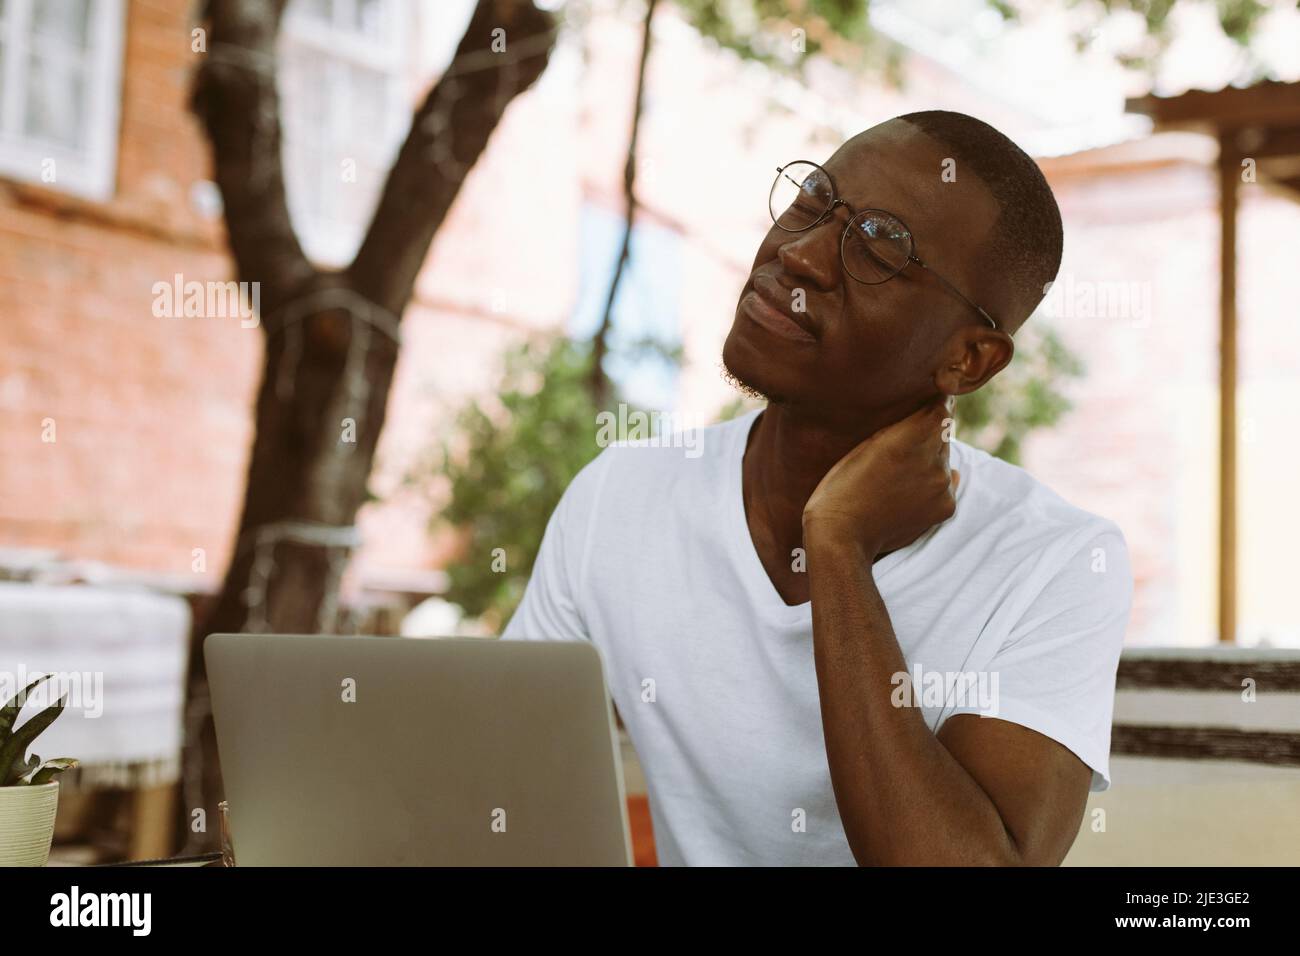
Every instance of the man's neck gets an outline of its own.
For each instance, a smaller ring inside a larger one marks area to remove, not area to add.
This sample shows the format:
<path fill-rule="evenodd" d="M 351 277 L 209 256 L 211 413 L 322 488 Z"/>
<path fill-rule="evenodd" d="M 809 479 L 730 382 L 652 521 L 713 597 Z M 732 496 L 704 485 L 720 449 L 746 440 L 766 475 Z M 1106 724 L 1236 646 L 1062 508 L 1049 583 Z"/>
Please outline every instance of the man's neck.
<path fill-rule="evenodd" d="M 802 518 L 804 507 L 823 477 L 841 458 L 876 431 L 900 419 L 905 412 L 894 410 L 864 418 L 854 427 L 836 426 L 806 416 L 786 405 L 769 404 L 751 430 L 742 465 L 742 488 L 747 522 L 753 543 L 772 583 L 789 605 L 807 601 L 807 576 L 794 568 L 794 549 L 802 546 Z"/>

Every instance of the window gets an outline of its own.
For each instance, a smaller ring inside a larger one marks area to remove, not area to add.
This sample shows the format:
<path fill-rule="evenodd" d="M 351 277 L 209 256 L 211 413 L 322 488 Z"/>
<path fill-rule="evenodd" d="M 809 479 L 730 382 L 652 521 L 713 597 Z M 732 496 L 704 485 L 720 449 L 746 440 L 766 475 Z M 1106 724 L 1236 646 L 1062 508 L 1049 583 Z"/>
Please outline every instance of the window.
<path fill-rule="evenodd" d="M 108 199 L 112 194 L 115 175 L 124 13 L 122 0 L 0 0 L 0 174 L 96 199 Z"/>
<path fill-rule="evenodd" d="M 292 220 L 307 255 L 327 265 L 341 265 L 355 255 L 389 168 L 408 127 L 412 106 L 403 46 L 411 11 L 403 0 L 294 0 L 288 9 L 281 33 L 279 84 L 281 92 L 286 190 Z"/>
<path fill-rule="evenodd" d="M 683 294 L 682 237 L 676 232 L 653 223 L 644 215 L 633 224 L 630 252 L 615 299 L 608 342 L 611 352 L 604 367 L 630 403 L 649 409 L 672 412 L 677 404 L 679 365 L 645 344 L 652 342 L 669 349 L 682 346 L 681 309 Z M 579 297 L 567 327 L 574 339 L 588 340 L 599 328 L 622 241 L 626 221 L 622 216 L 589 202 L 582 207 Z"/>

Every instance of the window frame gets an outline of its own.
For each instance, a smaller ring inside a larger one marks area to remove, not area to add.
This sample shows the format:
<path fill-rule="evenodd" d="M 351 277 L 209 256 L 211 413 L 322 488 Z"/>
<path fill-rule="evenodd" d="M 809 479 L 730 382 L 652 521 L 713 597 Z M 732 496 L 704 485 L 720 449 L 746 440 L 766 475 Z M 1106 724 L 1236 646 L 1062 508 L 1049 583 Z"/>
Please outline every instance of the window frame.
<path fill-rule="evenodd" d="M 17 127 L 22 99 L 26 95 L 30 74 L 26 69 L 31 40 L 30 27 L 33 5 L 41 0 L 7 0 L 0 24 L 0 44 L 5 52 L 0 79 L 0 176 L 98 201 L 112 199 L 116 184 L 126 16 L 125 0 L 89 0 L 88 6 L 85 115 L 82 121 L 83 146 L 73 149 L 25 137 Z M 55 178 L 51 183 L 43 180 L 43 162 L 52 159 L 55 163 Z"/>
<path fill-rule="evenodd" d="M 307 256 L 327 266 L 344 266 L 350 261 L 369 221 L 351 224 L 323 212 L 310 210 L 299 206 L 303 179 L 308 193 L 320 194 L 331 183 L 313 181 L 322 169 L 333 168 L 328 160 L 341 158 L 308 151 L 306 169 L 291 166 L 297 146 L 292 140 L 297 124 L 285 83 L 284 70 L 292 58 L 314 56 L 349 67 L 373 71 L 385 78 L 385 103 L 380 121 L 383 139 L 392 139 L 394 157 L 400 147 L 412 114 L 411 59 L 404 37 L 414 28 L 412 7 L 407 0 L 382 0 L 387 9 L 380 34 L 372 38 L 339 25 L 339 16 L 328 26 L 306 12 L 302 0 L 293 0 L 286 9 L 277 51 L 278 82 L 285 145 L 284 164 L 291 221 Z M 353 5 L 355 0 L 333 0 L 336 9 Z M 332 141 L 326 143 L 327 151 L 335 145 Z M 353 236 L 353 225 L 361 234 Z"/>

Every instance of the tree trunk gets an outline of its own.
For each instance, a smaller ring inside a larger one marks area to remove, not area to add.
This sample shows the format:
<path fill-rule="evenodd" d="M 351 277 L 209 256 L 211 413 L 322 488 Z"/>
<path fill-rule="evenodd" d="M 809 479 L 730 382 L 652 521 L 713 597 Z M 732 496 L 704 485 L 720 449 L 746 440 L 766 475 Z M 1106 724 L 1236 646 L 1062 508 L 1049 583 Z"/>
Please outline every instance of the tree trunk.
<path fill-rule="evenodd" d="M 239 280 L 260 283 L 265 356 L 255 412 L 256 430 L 235 550 L 215 607 L 193 630 L 187 687 L 181 828 L 185 853 L 211 849 L 217 844 L 216 810 L 222 788 L 202 652 L 202 638 L 213 632 L 313 633 L 335 627 L 339 579 L 357 539 L 355 528 L 382 425 L 399 347 L 399 321 L 435 233 L 509 103 L 541 75 L 555 40 L 552 17 L 523 0 L 480 0 L 451 63 L 414 116 L 359 252 L 347 270 L 320 271 L 307 260 L 293 232 L 284 192 L 275 47 L 286 0 L 211 0 L 206 7 L 208 54 L 196 77 L 192 103 L 211 143 L 215 176 L 224 200 L 229 243 Z"/>

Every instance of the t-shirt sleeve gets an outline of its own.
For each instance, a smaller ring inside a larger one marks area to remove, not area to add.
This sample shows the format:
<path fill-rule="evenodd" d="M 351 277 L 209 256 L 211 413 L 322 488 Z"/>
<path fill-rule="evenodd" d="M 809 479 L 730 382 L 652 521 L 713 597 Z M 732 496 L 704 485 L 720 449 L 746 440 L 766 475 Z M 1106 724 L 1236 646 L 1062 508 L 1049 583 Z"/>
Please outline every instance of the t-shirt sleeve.
<path fill-rule="evenodd" d="M 504 639 L 525 640 L 589 640 L 579 601 L 579 582 L 583 579 L 588 533 L 608 461 L 608 449 L 580 471 L 566 489 L 548 521 L 523 599 L 501 635 Z"/>
<path fill-rule="evenodd" d="M 959 707 L 953 712 L 976 712 L 1019 724 L 1046 735 L 1069 749 L 1093 770 L 1091 790 L 1100 791 L 1109 788 L 1109 756 L 1116 676 L 1131 604 L 1133 584 L 1126 543 L 1121 532 L 1113 526 L 1096 534 L 1071 555 L 1034 598 L 988 666 L 990 678 L 997 680 L 993 708 Z"/>

